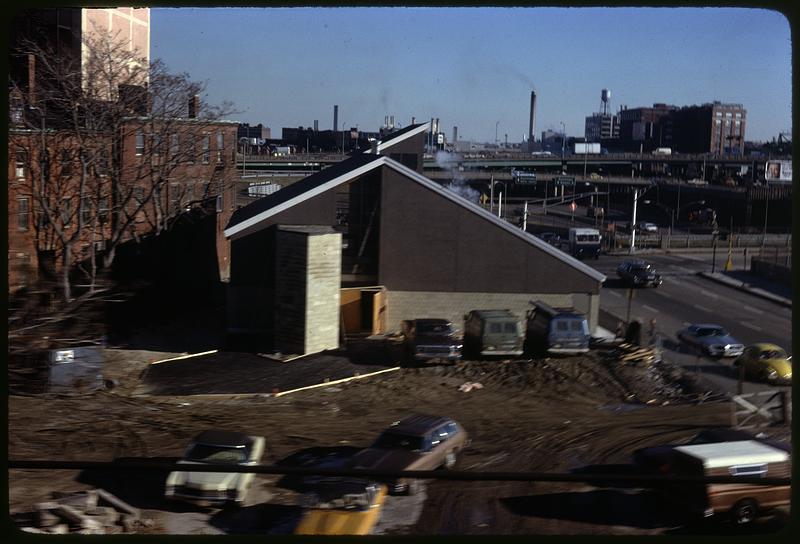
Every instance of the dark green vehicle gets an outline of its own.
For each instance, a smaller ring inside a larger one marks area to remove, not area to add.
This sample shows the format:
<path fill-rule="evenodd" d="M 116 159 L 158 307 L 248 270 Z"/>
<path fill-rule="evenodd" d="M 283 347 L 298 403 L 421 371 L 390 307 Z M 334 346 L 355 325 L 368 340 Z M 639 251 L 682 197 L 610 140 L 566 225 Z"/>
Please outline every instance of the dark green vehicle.
<path fill-rule="evenodd" d="M 523 354 L 524 335 L 518 318 L 509 310 L 473 310 L 464 316 L 465 321 L 464 336 L 464 350 L 467 357 L 476 358 L 483 356 L 519 356 Z"/>

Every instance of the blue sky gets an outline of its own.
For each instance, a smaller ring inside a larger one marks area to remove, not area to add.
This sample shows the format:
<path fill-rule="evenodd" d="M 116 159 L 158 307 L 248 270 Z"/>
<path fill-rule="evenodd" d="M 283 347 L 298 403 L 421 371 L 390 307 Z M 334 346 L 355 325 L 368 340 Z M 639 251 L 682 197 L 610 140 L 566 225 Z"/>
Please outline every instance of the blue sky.
<path fill-rule="evenodd" d="M 747 140 L 765 140 L 791 128 L 791 34 L 788 20 L 778 12 L 759 9 L 719 8 L 332 8 L 151 9 L 151 56 L 165 61 L 172 71 L 188 72 L 194 79 L 207 81 L 210 102 L 232 101 L 239 112 L 232 119 L 271 126 L 273 137 L 280 137 L 280 127 L 312 126 L 317 118 L 321 129 L 332 129 L 334 104 L 339 104 L 339 123 L 375 131 L 389 114 L 402 126 L 436 117 L 450 139 L 453 125 L 459 126 L 459 138 L 493 142 L 498 121 L 498 139 L 517 143 L 527 131 L 531 87 L 537 90 L 536 138 L 547 128 L 559 129 L 563 121 L 570 135 L 583 135 L 584 117 L 599 109 L 601 88 L 610 88 L 613 111 L 624 103 L 630 108 L 662 102 L 680 106 L 714 101 L 742 103 L 747 110 Z"/>

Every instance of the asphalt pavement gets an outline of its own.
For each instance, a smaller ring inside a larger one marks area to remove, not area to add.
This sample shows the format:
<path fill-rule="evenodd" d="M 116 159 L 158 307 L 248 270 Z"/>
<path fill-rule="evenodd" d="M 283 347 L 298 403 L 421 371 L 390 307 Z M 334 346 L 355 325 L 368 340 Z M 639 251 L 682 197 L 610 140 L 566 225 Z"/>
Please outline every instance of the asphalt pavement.
<path fill-rule="evenodd" d="M 792 351 L 791 324 L 791 309 L 754 295 L 720 284 L 698 275 L 698 271 L 711 271 L 712 254 L 653 254 L 636 256 L 650 262 L 663 277 L 664 283 L 658 288 L 638 288 L 633 290 L 633 297 L 630 301 L 630 318 L 641 320 L 647 332 L 650 319 L 656 319 L 656 330 L 664 340 L 664 358 L 694 371 L 702 373 L 719 391 L 736 392 L 737 382 L 731 359 L 715 359 L 696 354 L 677 341 L 677 332 L 692 323 L 713 323 L 723 326 L 738 340 L 745 345 L 762 342 L 771 342 L 784 347 L 790 355 Z M 589 265 L 606 274 L 607 279 L 601 292 L 601 308 L 623 320 L 627 317 L 630 288 L 616 276 L 616 266 L 631 256 L 604 256 L 596 261 L 587 261 Z M 772 386 L 754 382 L 745 382 L 744 392 L 772 390 Z M 735 267 L 742 268 L 745 262 L 741 256 L 733 259 Z M 724 265 L 724 258 L 717 253 L 717 269 Z"/>

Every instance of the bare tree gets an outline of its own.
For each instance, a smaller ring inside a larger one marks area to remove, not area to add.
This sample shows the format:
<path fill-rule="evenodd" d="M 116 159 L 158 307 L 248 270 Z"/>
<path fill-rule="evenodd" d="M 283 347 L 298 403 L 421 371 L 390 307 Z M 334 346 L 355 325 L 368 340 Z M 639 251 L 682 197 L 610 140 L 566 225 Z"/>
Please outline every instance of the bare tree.
<path fill-rule="evenodd" d="M 98 31 L 85 33 L 81 58 L 67 58 L 32 42 L 21 44 L 17 51 L 36 62 L 36 93 L 13 92 L 22 102 L 21 122 L 26 130 L 11 131 L 12 146 L 26 153 L 29 192 L 41 218 L 36 227 L 37 249 L 55 252 L 61 260 L 61 286 L 65 302 L 74 297 L 69 275 L 77 262 L 89 281 L 89 292 L 95 289 L 98 266 L 97 241 L 103 245 L 102 268 L 111 267 L 121 243 L 146 234 L 163 232 L 191 203 L 220 193 L 229 182 L 215 166 L 216 157 L 210 157 L 209 139 L 215 137 L 220 118 L 233 112 L 229 103 L 216 108 L 202 103 L 191 119 L 186 113 L 190 97 L 203 96 L 205 84 L 192 81 L 187 74 L 171 74 L 160 60 L 149 64 L 114 34 Z M 193 164 L 208 171 L 197 183 L 197 172 L 190 171 Z"/>

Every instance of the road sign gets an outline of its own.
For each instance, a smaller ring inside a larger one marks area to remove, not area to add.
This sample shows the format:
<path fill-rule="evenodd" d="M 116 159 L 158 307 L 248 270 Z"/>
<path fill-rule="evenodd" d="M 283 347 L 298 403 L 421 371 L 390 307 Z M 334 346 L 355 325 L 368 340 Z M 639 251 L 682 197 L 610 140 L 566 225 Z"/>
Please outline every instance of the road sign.
<path fill-rule="evenodd" d="M 554 178 L 554 182 L 556 186 L 573 186 L 575 183 L 575 177 L 559 176 Z"/>
<path fill-rule="evenodd" d="M 533 172 L 529 172 L 517 170 L 512 170 L 512 178 L 516 183 L 521 184 L 527 184 L 536 185 L 536 174 Z"/>

